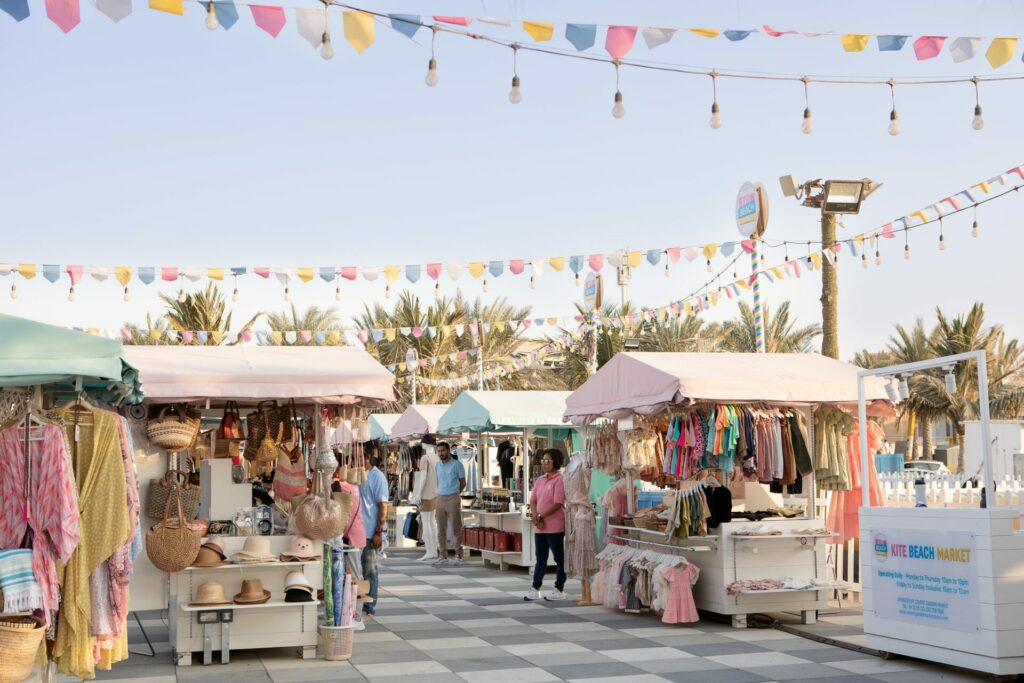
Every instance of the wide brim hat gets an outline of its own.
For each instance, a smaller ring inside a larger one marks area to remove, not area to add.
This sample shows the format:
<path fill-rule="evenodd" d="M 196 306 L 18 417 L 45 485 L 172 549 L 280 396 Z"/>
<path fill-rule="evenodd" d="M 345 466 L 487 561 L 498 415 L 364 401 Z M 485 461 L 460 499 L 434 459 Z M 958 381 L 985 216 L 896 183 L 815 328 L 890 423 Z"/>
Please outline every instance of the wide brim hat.
<path fill-rule="evenodd" d="M 270 599 L 271 595 L 270 591 L 264 589 L 261 580 L 257 579 L 248 579 L 243 581 L 242 586 L 242 591 L 234 596 L 234 603 L 239 604 L 261 604 L 266 602 Z"/>
<path fill-rule="evenodd" d="M 228 563 L 226 556 L 219 542 L 211 541 L 201 545 L 197 558 L 192 564 L 192 566 L 199 567 L 217 567 Z"/>
<path fill-rule="evenodd" d="M 249 536 L 246 540 L 242 550 L 232 555 L 232 560 L 238 564 L 269 562 L 278 562 L 277 556 L 271 553 L 269 539 L 259 536 Z"/>
<path fill-rule="evenodd" d="M 302 536 L 294 536 L 291 541 L 289 547 L 280 557 L 281 561 L 309 561 L 321 559 L 321 554 L 316 552 L 317 544 L 310 539 Z"/>
<path fill-rule="evenodd" d="M 189 606 L 219 606 L 232 604 L 226 595 L 223 586 L 219 583 L 215 581 L 206 581 L 198 587 L 197 594 Z"/>
<path fill-rule="evenodd" d="M 314 595 L 315 589 L 307 577 L 302 572 L 294 571 L 286 575 L 285 584 L 285 591 L 296 590 L 301 590 L 306 592 L 310 595 Z"/>
<path fill-rule="evenodd" d="M 284 601 L 288 603 L 311 603 L 315 602 L 314 596 L 310 593 L 301 588 L 295 588 L 287 590 Z"/>

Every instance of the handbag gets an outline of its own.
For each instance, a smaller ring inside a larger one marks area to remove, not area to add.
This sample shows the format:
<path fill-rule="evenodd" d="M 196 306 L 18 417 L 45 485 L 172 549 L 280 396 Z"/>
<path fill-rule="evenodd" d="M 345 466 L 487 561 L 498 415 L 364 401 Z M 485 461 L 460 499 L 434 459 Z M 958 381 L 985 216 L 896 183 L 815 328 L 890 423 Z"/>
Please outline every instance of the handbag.
<path fill-rule="evenodd" d="M 276 421 L 277 401 L 264 401 L 257 404 L 257 410 L 246 416 L 246 421 L 248 433 L 245 443 L 244 458 L 256 464 L 266 464 L 273 461 L 276 456 L 276 442 L 274 437 L 280 432 L 282 439 L 284 433 L 280 422 Z"/>
<path fill-rule="evenodd" d="M 311 539 L 321 541 L 327 541 L 343 534 L 348 518 L 351 501 L 351 495 L 339 496 L 340 500 L 331 498 L 329 488 L 326 495 L 319 493 L 321 475 L 319 474 L 313 478 L 313 493 L 305 497 L 295 510 L 293 516 L 295 527 L 301 534 Z M 342 500 L 346 500 L 350 505 L 345 506 Z"/>
<path fill-rule="evenodd" d="M 406 515 L 403 530 L 403 534 L 405 538 L 416 541 L 419 537 L 420 525 L 419 512 L 411 512 Z"/>
<path fill-rule="evenodd" d="M 154 566 L 163 571 L 170 573 L 178 572 L 190 566 L 197 558 L 200 547 L 200 537 L 189 528 L 184 516 L 182 504 L 181 489 L 175 485 L 168 496 L 162 522 L 156 525 L 146 536 L 145 540 L 147 555 Z M 172 504 L 177 508 L 177 517 L 171 518 Z"/>
<path fill-rule="evenodd" d="M 223 416 L 215 434 L 214 458 L 237 458 L 240 454 L 240 443 L 246 439 L 237 402 L 228 400 L 225 405 Z"/>
<path fill-rule="evenodd" d="M 289 449 L 279 443 L 277 447 L 278 452 L 273 484 L 273 490 L 276 499 L 284 501 L 306 493 L 307 484 L 305 464 L 300 446 L 297 442 Z M 292 418 L 295 422 L 294 434 L 298 434 L 297 423 L 297 414 L 295 410 L 294 402 L 291 403 Z"/>
<path fill-rule="evenodd" d="M 182 406 L 168 405 L 160 409 L 156 417 L 148 420 L 146 425 L 147 437 L 151 444 L 170 452 L 177 452 L 188 448 L 195 440 L 200 428 L 200 422 L 199 415 Z"/>
<path fill-rule="evenodd" d="M 148 516 L 155 519 L 163 519 L 168 503 L 177 491 L 177 496 L 182 502 L 183 515 L 189 520 L 195 519 L 198 514 L 200 499 L 200 487 L 189 484 L 188 479 L 188 473 L 178 470 L 169 470 L 162 479 L 151 479 L 149 489 L 146 511 Z M 181 484 L 177 481 L 182 480 Z"/>

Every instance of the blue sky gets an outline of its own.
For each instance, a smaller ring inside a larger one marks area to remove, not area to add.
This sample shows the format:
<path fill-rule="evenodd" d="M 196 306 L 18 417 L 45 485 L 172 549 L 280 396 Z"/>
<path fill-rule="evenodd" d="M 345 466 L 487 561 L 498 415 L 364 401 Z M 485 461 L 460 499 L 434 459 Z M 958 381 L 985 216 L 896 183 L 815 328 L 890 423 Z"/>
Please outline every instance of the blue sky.
<path fill-rule="evenodd" d="M 84 2 L 82 24 L 65 37 L 45 16 L 42 1 L 30 0 L 33 16 L 20 24 L 0 15 L 1 126 L 5 171 L 0 198 L 4 262 L 159 265 L 374 265 L 541 257 L 730 240 L 738 236 L 732 214 L 737 190 L 745 179 L 766 182 L 772 204 L 767 239 L 816 239 L 817 214 L 780 195 L 777 176 L 874 178 L 886 183 L 847 224 L 846 235 L 868 230 L 1024 161 L 1019 109 L 1024 81 L 982 86 L 985 131 L 972 131 L 973 90 L 969 84 L 909 87 L 896 90 L 903 135 L 887 136 L 889 94 L 886 87 L 811 85 L 815 133 L 799 133 L 804 98 L 800 84 L 728 80 L 718 87 L 725 126 L 715 132 L 707 126 L 711 98 L 708 79 L 623 68 L 624 119 L 611 118 L 614 73 L 609 65 L 520 53 L 523 103 L 510 106 L 511 50 L 444 35 L 438 37 L 439 86 L 424 86 L 430 34 L 422 31 L 414 42 L 380 25 L 376 44 L 359 56 L 342 40 L 340 13 L 331 18 L 337 57 L 326 62 L 297 35 L 293 15 L 276 41 L 254 26 L 246 8 L 231 32 L 205 30 L 203 8 L 188 2 L 185 18 L 150 11 L 137 0 L 134 14 L 116 25 Z M 864 270 L 850 259 L 840 265 L 841 353 L 882 345 L 895 325 L 942 308 L 960 312 L 977 299 L 1016 337 L 1024 334 L 1014 282 L 1022 239 L 1017 231 L 1024 202 L 1014 196 L 981 209 L 982 236 L 970 239 L 970 214 L 952 218 L 944 225 L 948 251 L 938 252 L 936 228 L 911 234 L 912 261 L 902 260 L 902 239 L 883 244 L 883 267 Z M 845 3 L 644 1 L 631 3 L 440 0 L 368 1 L 378 11 L 664 26 L 757 27 L 763 25 L 819 31 L 991 36 L 1024 34 L 1024 10 L 1015 2 L 885 2 Z M 1019 48 L 1012 62 L 994 73 L 982 57 L 955 65 L 946 51 L 933 61 L 917 62 L 909 46 L 899 53 L 843 53 L 837 38 L 770 38 L 757 34 L 738 44 L 681 34 L 651 53 L 639 37 L 631 57 L 722 69 L 848 76 L 959 76 L 1024 73 Z M 66 302 L 67 285 L 37 280 L 19 283 L 18 301 L 0 295 L 0 311 L 67 325 L 115 327 L 156 310 L 157 285 L 133 284 L 133 301 L 123 304 L 117 283 L 83 282 L 76 303 Z M 580 296 L 570 276 L 547 274 L 532 292 L 525 277 L 492 280 L 488 296 L 504 295 L 544 316 L 569 315 Z M 701 259 L 680 265 L 667 280 L 660 267 L 637 271 L 630 296 L 639 305 L 664 305 L 701 285 L 708 275 Z M 817 321 L 820 277 L 809 275 L 764 288 L 768 303 L 790 299 L 801 321 Z M 279 285 L 243 280 L 235 320 L 284 306 Z M 346 285 L 339 309 L 346 320 L 367 300 L 383 299 L 383 283 Z M 292 287 L 296 304 L 334 305 L 334 287 L 322 282 Z M 529 41 L 523 32 L 478 25 L 480 31 Z M 465 276 L 458 284 L 469 297 L 480 293 L 480 283 Z M 734 316 L 735 304 L 723 304 L 711 319 Z M 433 286 L 423 278 L 416 289 L 428 300 Z M 769 253 L 769 262 L 782 261 L 782 249 Z M 569 47 L 556 29 L 555 47 Z"/>

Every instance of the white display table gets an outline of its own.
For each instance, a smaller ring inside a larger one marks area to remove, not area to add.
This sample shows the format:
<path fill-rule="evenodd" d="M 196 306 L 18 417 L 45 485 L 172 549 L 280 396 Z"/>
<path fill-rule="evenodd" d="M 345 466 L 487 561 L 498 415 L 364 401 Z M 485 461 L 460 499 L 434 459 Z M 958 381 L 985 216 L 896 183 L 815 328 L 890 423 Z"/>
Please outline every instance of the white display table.
<path fill-rule="evenodd" d="M 1020 518 L 1019 509 L 893 508 L 861 508 L 860 513 L 864 624 L 868 646 L 887 653 L 899 654 L 1004 676 L 1024 673 L 1024 534 L 1014 528 Z"/>
<path fill-rule="evenodd" d="M 722 524 L 713 535 L 680 540 L 679 554 L 700 569 L 700 576 L 692 591 L 698 609 L 731 616 L 733 627 L 746 628 L 748 614 L 771 612 L 800 612 L 804 623 L 815 623 L 818 611 L 828 607 L 831 592 L 846 585 L 835 582 L 827 566 L 827 552 L 824 536 L 809 536 L 796 533 L 797 529 L 819 526 L 812 520 L 771 518 L 758 523 L 782 531 L 781 536 L 734 536 L 734 531 L 752 523 L 745 520 Z M 829 585 L 803 590 L 785 589 L 728 594 L 727 587 L 735 581 L 747 579 L 781 579 L 785 578 L 826 580 Z M 650 541 L 664 540 L 661 532 L 632 530 Z"/>
<path fill-rule="evenodd" d="M 498 552 L 478 549 L 485 564 L 497 564 L 502 571 L 507 566 L 532 568 L 535 562 L 533 534 L 534 530 L 531 519 L 523 517 L 522 512 L 506 512 L 500 513 L 476 511 L 477 524 L 481 527 L 493 528 L 502 531 L 522 534 L 522 551 L 510 550 L 506 552 Z M 554 566 L 553 557 L 549 555 L 548 566 Z"/>
<path fill-rule="evenodd" d="M 228 631 L 231 651 L 256 648 L 301 647 L 303 659 L 315 658 L 318 640 L 317 603 L 285 603 L 284 585 L 287 574 L 292 571 L 301 571 L 317 591 L 323 587 L 322 561 L 283 562 L 237 565 L 232 564 L 208 568 L 191 567 L 170 576 L 170 592 L 168 605 L 170 640 L 174 650 L 174 662 L 180 666 L 192 665 L 192 653 L 204 652 L 206 664 L 211 650 L 225 650 L 220 627 L 210 628 L 199 623 L 198 612 L 228 610 L 233 612 Z M 221 583 L 229 600 L 239 592 L 243 579 L 260 579 L 265 589 L 271 592 L 271 600 L 261 605 L 235 605 L 220 607 L 196 607 L 189 605 L 201 584 L 211 580 Z M 228 557 L 242 549 L 245 537 L 220 537 Z M 272 552 L 280 554 L 288 549 L 291 536 L 269 536 Z"/>

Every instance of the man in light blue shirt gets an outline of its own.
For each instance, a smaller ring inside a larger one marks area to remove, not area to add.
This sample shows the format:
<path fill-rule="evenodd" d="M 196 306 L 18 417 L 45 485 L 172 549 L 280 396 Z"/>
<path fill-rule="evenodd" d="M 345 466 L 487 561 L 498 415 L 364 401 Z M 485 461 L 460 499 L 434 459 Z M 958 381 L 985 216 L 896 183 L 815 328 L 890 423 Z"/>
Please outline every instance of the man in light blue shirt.
<path fill-rule="evenodd" d="M 462 463 L 452 456 L 448 443 L 441 442 L 436 445 L 436 453 L 441 461 L 435 465 L 435 475 L 437 479 L 438 493 L 436 508 L 436 518 L 438 533 L 439 558 L 433 565 L 441 567 L 450 565 L 462 566 L 461 534 L 462 530 L 461 505 L 461 493 L 466 487 L 466 475 Z M 450 564 L 448 558 L 448 537 L 449 521 L 452 525 L 455 542 L 455 559 Z"/>
<path fill-rule="evenodd" d="M 370 584 L 369 596 L 371 600 L 363 604 L 363 612 L 368 615 L 374 615 L 377 601 L 379 582 L 377 567 L 377 553 L 382 547 L 383 532 L 386 527 L 388 504 L 388 489 L 387 478 L 379 468 L 380 456 L 374 454 L 370 457 L 373 465 L 367 472 L 366 481 L 358 486 L 364 528 L 368 542 L 362 551 L 361 559 L 363 576 Z"/>

